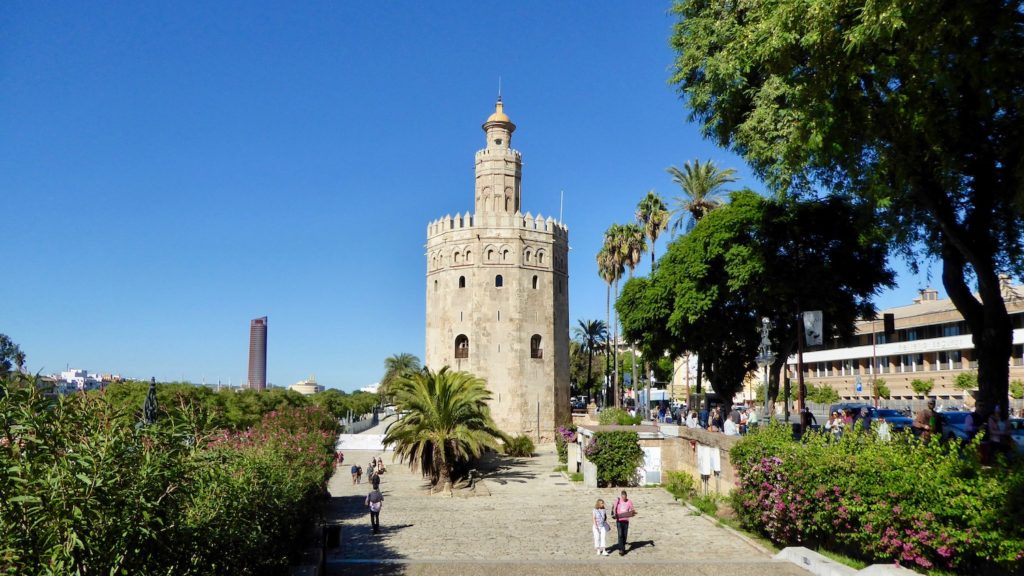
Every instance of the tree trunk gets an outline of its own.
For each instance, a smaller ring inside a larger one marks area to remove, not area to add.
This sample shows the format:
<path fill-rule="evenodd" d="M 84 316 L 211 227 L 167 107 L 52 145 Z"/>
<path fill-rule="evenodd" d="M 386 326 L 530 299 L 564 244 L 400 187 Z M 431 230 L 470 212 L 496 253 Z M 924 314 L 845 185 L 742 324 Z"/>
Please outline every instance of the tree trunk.
<path fill-rule="evenodd" d="M 634 390 L 634 394 L 637 389 L 638 381 L 637 359 L 635 351 L 635 343 L 630 343 L 631 357 L 632 389 Z M 633 268 L 630 268 L 630 279 L 633 279 Z M 648 404 L 651 398 L 648 395 Z"/>
<path fill-rule="evenodd" d="M 610 307 L 612 283 L 608 282 L 606 293 L 606 357 L 605 378 L 609 378 L 610 373 L 611 355 L 611 336 L 607 332 L 611 326 L 611 318 Z M 607 406 L 609 402 L 608 394 L 613 393 L 610 387 L 604 390 L 602 406 Z"/>
<path fill-rule="evenodd" d="M 972 294 L 964 279 L 965 267 L 962 254 L 947 242 L 943 254 L 943 284 L 954 304 L 963 316 L 971 332 L 978 364 L 978 394 L 976 408 L 978 422 L 985 422 L 993 411 L 999 406 L 1001 418 L 1006 418 L 1008 413 L 1009 362 L 1012 352 L 1012 326 L 1002 295 L 1000 278 L 992 268 L 981 268 L 976 262 L 972 267 L 978 281 L 978 291 L 981 302 Z"/>
<path fill-rule="evenodd" d="M 614 324 L 613 335 L 613 375 L 612 379 L 613 383 L 614 407 L 621 408 L 621 398 L 619 376 L 617 347 L 618 339 L 618 317 L 617 310 L 614 310 L 613 320 Z M 618 278 L 616 277 L 614 284 L 614 289 L 616 300 L 618 296 Z"/>
<path fill-rule="evenodd" d="M 592 379 L 592 367 L 593 345 L 594 342 L 591 340 L 588 344 L 588 366 L 587 379 L 586 390 L 587 404 L 589 405 L 591 397 Z"/>

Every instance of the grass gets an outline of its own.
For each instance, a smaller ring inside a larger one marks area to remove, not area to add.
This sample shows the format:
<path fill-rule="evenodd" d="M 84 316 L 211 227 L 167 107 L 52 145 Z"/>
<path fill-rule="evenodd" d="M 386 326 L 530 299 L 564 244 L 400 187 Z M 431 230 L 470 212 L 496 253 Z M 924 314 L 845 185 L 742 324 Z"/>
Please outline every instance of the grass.
<path fill-rule="evenodd" d="M 866 568 L 869 565 L 864 561 L 846 556 L 823 548 L 814 550 L 818 553 L 833 561 L 850 567 L 859 570 Z"/>
<path fill-rule="evenodd" d="M 554 472 L 567 472 L 568 468 L 567 465 L 561 465 L 554 468 Z"/>
<path fill-rule="evenodd" d="M 569 475 L 570 480 L 574 482 L 582 482 L 585 476 L 581 473 L 576 473 L 574 472 Z"/>

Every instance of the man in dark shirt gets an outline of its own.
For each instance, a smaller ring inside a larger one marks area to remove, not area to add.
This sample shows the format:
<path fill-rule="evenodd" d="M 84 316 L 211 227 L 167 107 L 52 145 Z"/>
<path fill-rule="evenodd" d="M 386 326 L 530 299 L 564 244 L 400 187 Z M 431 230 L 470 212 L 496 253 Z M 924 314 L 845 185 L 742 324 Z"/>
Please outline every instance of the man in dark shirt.
<path fill-rule="evenodd" d="M 932 422 L 935 417 L 934 411 L 935 403 L 935 399 L 929 399 L 927 403 L 927 407 L 917 412 L 911 427 L 923 442 L 927 442 L 930 438 L 932 430 Z"/>

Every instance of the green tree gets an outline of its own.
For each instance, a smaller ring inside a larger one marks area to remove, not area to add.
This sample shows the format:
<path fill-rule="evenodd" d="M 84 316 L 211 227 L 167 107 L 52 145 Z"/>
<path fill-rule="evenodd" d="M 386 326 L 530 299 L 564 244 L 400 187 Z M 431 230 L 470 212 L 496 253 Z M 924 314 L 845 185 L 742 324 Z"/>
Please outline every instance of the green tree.
<path fill-rule="evenodd" d="M 682 170 L 674 166 L 669 167 L 667 171 L 682 191 L 682 195 L 672 198 L 675 206 L 672 212 L 673 221 L 671 227 L 673 236 L 680 231 L 688 232 L 702 218 L 712 210 L 722 205 L 724 196 L 728 191 L 725 185 L 737 181 L 734 169 L 720 170 L 711 159 L 704 163 L 697 159 L 692 164 L 688 161 L 685 162 Z"/>
<path fill-rule="evenodd" d="M 656 267 L 655 248 L 656 240 L 660 237 L 661 233 L 667 229 L 671 218 L 671 214 L 662 198 L 655 191 L 650 190 L 637 206 L 636 215 L 637 221 L 642 227 L 651 247 L 651 268 L 652 274 Z"/>
<path fill-rule="evenodd" d="M 599 254 L 599 269 L 603 268 L 602 276 L 609 276 L 612 280 L 612 290 L 617 300 L 619 292 L 618 286 L 624 271 L 627 255 L 627 243 L 623 226 L 618 224 L 613 224 L 605 232 L 602 250 Z M 618 348 L 619 342 L 618 319 L 618 312 L 616 308 L 611 324 L 610 351 L 613 364 L 612 369 L 612 375 L 618 375 Z M 613 378 L 613 402 L 616 407 L 621 407 L 621 383 L 617 378 Z"/>
<path fill-rule="evenodd" d="M 12 341 L 6 334 L 0 334 L 0 378 L 6 377 L 10 372 L 13 367 L 17 367 L 20 372 L 24 367 L 26 357 L 17 344 Z"/>
<path fill-rule="evenodd" d="M 1022 119 L 1024 64 L 1024 11 L 1021 0 L 957 3 L 849 0 L 827 0 L 810 6 L 802 0 L 730 3 L 677 0 L 672 11 L 679 17 L 671 42 L 678 53 L 672 80 L 706 137 L 741 154 L 774 191 L 789 193 L 820 192 L 863 198 L 877 208 L 879 220 L 890 227 L 889 240 L 915 264 L 914 251 L 923 245 L 927 255 L 942 260 L 942 284 L 969 327 L 978 361 L 978 411 L 984 419 L 996 405 L 1006 406 L 1012 327 L 1001 292 L 1000 273 L 1024 274 L 1024 201 L 1024 123 Z"/>
<path fill-rule="evenodd" d="M 588 401 L 589 402 L 590 391 L 594 383 L 592 378 L 593 372 L 593 356 L 595 352 L 599 351 L 607 336 L 607 326 L 602 320 L 587 320 L 579 319 L 574 331 L 575 340 L 580 344 L 581 351 L 587 354 L 587 372 L 584 389 L 587 391 Z"/>
<path fill-rule="evenodd" d="M 885 399 L 889 399 L 891 396 L 891 392 L 884 379 L 881 378 L 873 380 L 873 391 L 875 395 L 881 398 Z"/>
<path fill-rule="evenodd" d="M 424 477 L 429 478 L 432 487 L 449 490 L 457 466 L 479 457 L 485 449 L 497 449 L 497 440 L 504 437 L 491 418 L 487 403 L 492 398 L 483 380 L 465 372 L 453 372 L 446 366 L 437 372 L 425 369 L 397 379 L 391 387 L 399 410 L 407 412 L 406 416 L 390 426 L 385 435 L 384 444 L 392 447 L 402 462 L 408 461 L 411 468 L 419 468 Z"/>
<path fill-rule="evenodd" d="M 933 388 L 934 386 L 934 379 L 914 379 L 911 383 L 911 388 L 916 394 L 927 397 Z"/>
<path fill-rule="evenodd" d="M 820 404 L 830 404 L 840 400 L 840 396 L 838 392 L 828 384 L 817 386 L 810 383 L 806 384 L 807 389 L 806 393 L 806 397 L 808 401 Z"/>
<path fill-rule="evenodd" d="M 399 353 L 386 358 L 384 362 L 385 370 L 383 377 L 381 379 L 378 394 L 385 398 L 390 396 L 390 388 L 392 383 L 399 378 L 406 376 L 411 373 L 421 369 L 421 363 L 419 358 L 413 354 L 409 353 Z"/>
<path fill-rule="evenodd" d="M 623 264 L 629 269 L 629 278 L 632 280 L 636 266 L 640 263 L 643 252 L 646 251 L 646 237 L 644 229 L 639 225 L 633 223 L 620 226 L 620 246 Z M 635 344 L 630 339 L 630 354 L 631 382 L 634 389 L 636 389 L 638 380 L 638 372 L 635 352 L 636 348 Z"/>
<path fill-rule="evenodd" d="M 627 431 L 596 432 L 590 442 L 585 448 L 588 460 L 594 463 L 596 467 L 599 481 L 615 486 L 627 486 L 635 484 L 637 467 L 643 463 L 643 450 L 640 446 L 637 432 Z"/>
<path fill-rule="evenodd" d="M 795 320 L 797 311 L 819 309 L 825 313 L 825 338 L 852 337 L 855 319 L 874 315 L 870 298 L 879 287 L 892 283 L 892 274 L 885 264 L 885 248 L 871 225 L 870 212 L 859 205 L 837 197 L 805 202 L 784 198 L 767 199 L 747 190 L 733 193 L 731 203 L 706 215 L 688 234 L 671 244 L 651 279 L 637 278 L 627 283 L 617 304 L 627 338 L 637 338 L 645 351 L 677 357 L 687 350 L 698 353 L 704 372 L 717 394 L 729 399 L 742 387 L 743 378 L 752 367 L 759 341 L 760 317 L 773 318 L 772 337 L 778 361 L 772 367 L 768 397 L 772 402 L 777 397 L 781 370 L 796 345 L 797 328 Z"/>

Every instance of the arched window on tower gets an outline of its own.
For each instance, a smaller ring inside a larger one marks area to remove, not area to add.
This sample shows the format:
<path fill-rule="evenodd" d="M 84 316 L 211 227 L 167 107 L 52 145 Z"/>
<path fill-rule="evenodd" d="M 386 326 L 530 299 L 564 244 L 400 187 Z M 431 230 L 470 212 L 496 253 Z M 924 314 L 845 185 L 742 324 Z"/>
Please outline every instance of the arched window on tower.
<path fill-rule="evenodd" d="M 435 293 L 438 289 L 438 280 L 435 279 L 434 283 L 434 287 Z"/>
<path fill-rule="evenodd" d="M 461 276 L 459 277 L 458 286 L 460 288 L 465 288 L 466 284 L 465 276 Z"/>
<path fill-rule="evenodd" d="M 509 213 L 511 206 L 511 198 L 507 196 L 505 198 L 505 211 Z"/>
<path fill-rule="evenodd" d="M 543 351 L 541 347 L 541 335 L 536 334 L 531 337 L 530 346 L 531 354 L 531 358 L 538 359 L 543 358 Z"/>
<path fill-rule="evenodd" d="M 465 262 L 468 263 L 472 263 L 472 252 L 468 249 L 465 254 Z"/>
<path fill-rule="evenodd" d="M 539 282 L 537 274 L 532 277 L 532 288 L 537 290 Z"/>
<path fill-rule="evenodd" d="M 503 286 L 503 279 L 502 275 L 498 274 L 500 275 L 496 275 L 495 280 L 495 287 L 499 287 L 499 288 Z"/>
<path fill-rule="evenodd" d="M 461 262 L 461 256 L 460 252 L 456 251 L 454 254 L 453 259 L 454 264 L 460 264 Z"/>
<path fill-rule="evenodd" d="M 544 263 L 544 252 L 540 250 L 537 254 L 537 256 L 538 264 L 543 265 Z"/>
<path fill-rule="evenodd" d="M 530 250 L 526 250 L 525 255 L 525 262 L 528 263 L 532 260 L 531 259 L 532 254 Z"/>
<path fill-rule="evenodd" d="M 507 249 L 502 252 L 502 261 L 508 261 L 509 253 L 509 252 Z"/>
<path fill-rule="evenodd" d="M 464 359 L 469 357 L 469 341 L 467 335 L 461 334 L 455 338 L 455 359 Z"/>

